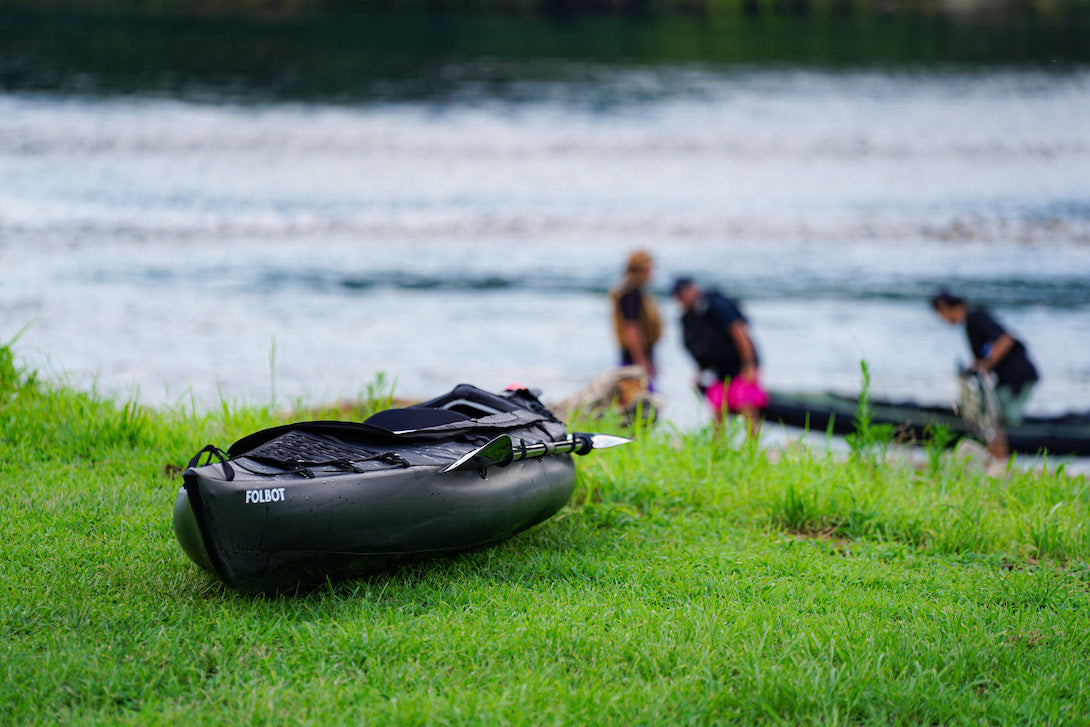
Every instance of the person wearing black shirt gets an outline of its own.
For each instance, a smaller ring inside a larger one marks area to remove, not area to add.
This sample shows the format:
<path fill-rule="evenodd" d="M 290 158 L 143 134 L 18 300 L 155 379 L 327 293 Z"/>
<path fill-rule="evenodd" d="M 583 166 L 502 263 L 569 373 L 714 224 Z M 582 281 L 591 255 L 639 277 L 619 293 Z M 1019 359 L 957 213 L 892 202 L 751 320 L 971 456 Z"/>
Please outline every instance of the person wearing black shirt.
<path fill-rule="evenodd" d="M 1009 455 L 1005 430 L 1022 422 L 1026 403 L 1039 377 L 1037 370 L 1030 359 L 1025 345 L 1004 328 L 986 309 L 969 304 L 964 298 L 943 290 L 931 297 L 930 301 L 933 308 L 944 320 L 953 325 L 964 325 L 970 348 L 974 357 L 972 369 L 982 373 L 994 375 L 996 401 L 998 405 L 1001 426 L 989 447 L 993 455 L 1002 458 Z"/>
<path fill-rule="evenodd" d="M 749 334 L 748 322 L 736 302 L 716 291 L 704 291 L 691 278 L 676 279 L 672 292 L 684 310 L 681 321 L 684 345 L 701 370 L 699 385 L 712 408 L 717 430 L 721 428 L 725 411 L 745 417 L 748 434 L 755 436 L 759 428 L 760 410 L 768 404 L 768 396 L 758 381 L 759 360 L 756 348 Z"/>
<path fill-rule="evenodd" d="M 643 369 L 652 388 L 656 373 L 653 350 L 656 343 L 661 336 L 662 326 L 658 309 L 653 296 L 646 289 L 652 277 L 653 263 L 651 256 L 643 251 L 635 251 L 628 257 L 622 282 L 610 292 L 612 314 L 616 338 L 620 351 L 620 362 L 622 366 L 637 365 Z"/>

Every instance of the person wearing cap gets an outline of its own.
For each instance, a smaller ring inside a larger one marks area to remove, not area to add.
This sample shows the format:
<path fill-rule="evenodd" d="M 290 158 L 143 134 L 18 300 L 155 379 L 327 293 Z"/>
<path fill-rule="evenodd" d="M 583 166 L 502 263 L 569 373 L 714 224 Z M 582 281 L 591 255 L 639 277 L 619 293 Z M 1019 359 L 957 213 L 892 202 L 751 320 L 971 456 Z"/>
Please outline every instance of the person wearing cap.
<path fill-rule="evenodd" d="M 1009 451 L 1005 429 L 1019 424 L 1023 419 L 1025 406 L 1039 378 L 1037 370 L 1029 357 L 1025 345 L 1002 326 L 985 308 L 971 305 L 963 298 L 944 289 L 931 296 L 930 303 L 939 316 L 951 325 L 963 325 L 974 360 L 971 369 L 986 375 L 994 375 L 994 392 L 999 411 L 1000 426 L 994 439 L 988 443 L 989 450 L 996 458 L 1007 458 Z"/>
<path fill-rule="evenodd" d="M 748 328 L 748 322 L 735 301 L 714 290 L 705 291 L 690 278 L 681 276 L 673 285 L 672 294 L 682 307 L 681 325 L 684 345 L 701 370 L 697 383 L 712 408 L 717 432 L 721 430 L 725 412 L 744 416 L 749 436 L 755 436 L 759 430 L 761 409 L 768 405 L 769 397 L 759 383 L 759 357 Z"/>
<path fill-rule="evenodd" d="M 655 299 L 645 291 L 652 277 L 653 262 L 651 256 L 643 250 L 632 252 L 627 261 L 621 283 L 610 292 L 616 339 L 620 349 L 620 361 L 622 366 L 639 365 L 647 375 L 649 384 L 654 380 L 656 372 L 653 353 L 655 345 L 661 336 L 662 328 L 661 319 Z"/>

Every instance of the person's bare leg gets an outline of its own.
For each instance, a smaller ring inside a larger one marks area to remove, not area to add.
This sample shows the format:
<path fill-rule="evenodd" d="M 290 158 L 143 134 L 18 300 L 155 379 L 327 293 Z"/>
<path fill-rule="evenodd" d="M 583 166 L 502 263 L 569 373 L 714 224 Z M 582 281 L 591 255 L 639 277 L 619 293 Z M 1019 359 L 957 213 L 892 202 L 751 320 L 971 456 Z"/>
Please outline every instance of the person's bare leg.
<path fill-rule="evenodd" d="M 738 412 L 744 417 L 747 433 L 750 438 L 756 438 L 759 433 L 760 423 L 759 411 L 753 407 L 745 407 Z"/>
<path fill-rule="evenodd" d="M 725 412 L 725 407 L 719 407 L 713 410 L 714 428 L 714 438 L 717 439 L 721 436 L 724 428 Z"/>
<path fill-rule="evenodd" d="M 996 435 L 988 444 L 988 450 L 996 459 L 1005 459 L 1009 457 L 1009 449 L 1007 437 L 1004 430 L 999 429 Z"/>

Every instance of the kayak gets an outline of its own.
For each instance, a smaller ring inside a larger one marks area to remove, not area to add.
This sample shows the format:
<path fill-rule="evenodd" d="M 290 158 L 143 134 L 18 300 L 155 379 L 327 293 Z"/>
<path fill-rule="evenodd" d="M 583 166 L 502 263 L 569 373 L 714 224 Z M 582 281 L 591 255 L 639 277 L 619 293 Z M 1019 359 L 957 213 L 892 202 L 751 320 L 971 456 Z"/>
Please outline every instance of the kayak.
<path fill-rule="evenodd" d="M 309 421 L 267 429 L 240 439 L 224 452 L 209 444 L 189 463 L 175 501 L 173 523 L 177 539 L 190 560 L 241 591 L 276 592 L 384 570 L 406 562 L 431 558 L 498 543 L 551 517 L 569 501 L 576 480 L 572 455 L 630 440 L 599 435 L 568 434 L 565 427 L 530 390 L 518 387 L 496 395 L 463 383 L 444 395 L 411 407 L 381 411 L 363 422 Z M 617 440 L 596 445 L 591 437 Z"/>
<path fill-rule="evenodd" d="M 858 398 L 834 393 L 795 393 L 771 392 L 769 404 L 763 412 L 766 422 L 841 435 L 853 433 Z M 1090 412 L 1072 412 L 1054 417 L 1027 416 L 1019 426 L 1007 430 L 1008 445 L 1012 451 L 1035 454 L 1045 452 L 1055 455 L 1090 456 Z M 919 404 L 913 401 L 892 401 L 873 398 L 869 400 L 873 424 L 893 426 L 895 440 L 923 442 L 929 439 L 934 427 L 945 426 L 952 435 L 950 445 L 965 436 L 974 436 L 974 427 L 951 407 Z"/>

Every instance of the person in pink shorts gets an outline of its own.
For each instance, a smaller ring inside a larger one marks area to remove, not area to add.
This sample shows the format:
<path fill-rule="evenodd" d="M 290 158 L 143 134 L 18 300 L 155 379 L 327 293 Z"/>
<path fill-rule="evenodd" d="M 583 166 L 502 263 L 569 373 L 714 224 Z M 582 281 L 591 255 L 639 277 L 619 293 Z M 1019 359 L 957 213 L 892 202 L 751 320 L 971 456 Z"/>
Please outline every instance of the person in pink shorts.
<path fill-rule="evenodd" d="M 717 431 L 721 430 L 725 413 L 744 416 L 748 434 L 753 437 L 759 432 L 761 410 L 768 404 L 769 397 L 759 383 L 759 361 L 757 351 L 748 330 L 748 322 L 735 301 L 714 290 L 704 291 L 691 278 L 683 277 L 675 281 L 672 292 L 683 309 L 681 320 L 684 345 L 701 370 L 698 384 L 712 408 Z"/>

